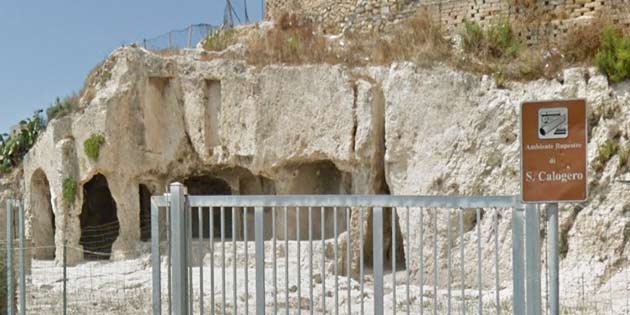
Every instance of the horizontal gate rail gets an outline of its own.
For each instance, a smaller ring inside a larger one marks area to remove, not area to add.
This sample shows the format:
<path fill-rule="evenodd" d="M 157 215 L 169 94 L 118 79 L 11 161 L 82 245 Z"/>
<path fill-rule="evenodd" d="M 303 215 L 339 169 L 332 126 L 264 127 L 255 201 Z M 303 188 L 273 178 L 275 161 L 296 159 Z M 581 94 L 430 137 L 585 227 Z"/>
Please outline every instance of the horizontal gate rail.
<path fill-rule="evenodd" d="M 386 195 L 291 195 L 255 196 L 188 196 L 189 207 L 310 207 L 411 207 L 434 208 L 518 208 L 522 207 L 519 196 L 490 196 L 486 197 L 472 196 L 418 196 Z M 166 196 L 155 196 L 154 201 L 158 207 L 167 207 Z"/>
<path fill-rule="evenodd" d="M 352 303 L 360 303 L 360 313 L 382 314 L 399 309 L 408 314 L 417 313 L 418 293 L 410 293 L 410 260 L 420 271 L 413 281 L 415 290 L 419 289 L 420 314 L 461 313 L 473 307 L 472 314 L 483 314 L 485 305 L 495 310 L 486 313 L 501 314 L 499 261 L 508 262 L 499 252 L 499 218 L 512 221 L 514 249 L 512 253 L 514 290 L 513 307 L 514 314 L 538 314 L 540 301 L 539 282 L 524 283 L 531 273 L 540 274 L 535 245 L 539 239 L 525 239 L 525 232 L 534 234 L 536 227 L 524 228 L 526 207 L 518 196 L 407 196 L 385 195 L 326 195 L 198 196 L 188 195 L 186 187 L 177 183 L 171 185 L 171 193 L 152 197 L 154 220 L 159 221 L 159 208 L 166 208 L 168 249 L 174 251 L 167 281 L 174 289 L 167 296 L 173 299 L 172 311 L 169 301 L 169 314 L 189 314 L 196 311 L 212 314 L 231 312 L 264 314 L 272 309 L 274 314 L 281 312 L 279 299 L 284 299 L 283 313 L 289 314 L 289 307 L 300 314 L 303 307 L 310 314 L 322 311 L 332 314 L 352 313 Z M 159 223 L 152 221 L 154 236 L 154 278 L 160 278 Z M 154 313 L 161 314 L 161 285 L 159 279 L 154 280 Z M 210 269 L 208 307 L 204 306 L 204 267 Z M 372 293 L 364 289 L 366 262 L 370 268 L 373 277 L 370 282 Z M 464 214 L 478 224 L 475 229 L 464 231 Z M 405 247 L 405 260 L 401 266 L 397 261 L 397 247 Z M 487 226 L 482 234 L 482 209 L 489 209 Z M 254 240 L 253 265 L 248 260 L 248 242 Z M 464 267 L 466 262 L 477 265 L 472 274 L 466 274 Z M 248 282 L 248 270 L 255 269 L 255 285 Z M 371 262 L 364 261 L 365 249 L 371 250 Z M 314 300 L 315 286 L 321 286 L 321 296 Z M 244 265 L 237 266 L 238 254 L 244 254 Z M 371 248 L 366 248 L 366 231 L 370 232 Z M 482 242 L 488 242 L 488 254 L 482 254 Z M 194 214 L 197 220 L 196 237 L 192 234 Z M 249 298 L 255 298 L 255 309 L 248 308 Z M 289 266 L 296 275 L 289 285 Z M 247 225 L 253 223 L 253 233 L 249 239 Z M 397 239 L 398 224 L 403 228 L 402 238 Z M 528 254 L 536 256 L 525 263 L 525 247 Z M 193 255 L 193 241 L 197 242 L 198 255 Z M 412 221 L 418 227 L 410 226 L 410 213 L 416 212 Z M 432 304 L 432 310 L 425 310 L 424 300 Z M 503 209 L 511 209 L 512 215 L 501 215 Z M 198 275 L 198 282 L 193 293 L 194 274 Z M 374 304 L 371 308 L 364 307 L 364 299 Z M 313 232 L 320 233 L 321 241 L 315 241 Z M 352 225 L 357 227 L 356 236 L 350 234 Z M 359 295 L 350 291 L 355 286 L 361 290 Z M 209 233 L 204 237 L 204 225 L 208 223 Z M 242 220 L 240 233 L 235 220 Z M 316 255 L 322 255 L 319 260 L 314 259 L 314 243 Z M 193 307 L 193 300 L 198 300 L 198 307 Z M 208 262 L 203 258 L 206 253 L 210 255 Z M 321 220 L 314 220 L 313 214 L 318 215 Z M 532 212 L 527 219 L 538 215 Z M 320 269 L 314 279 L 315 268 Z M 409 255 L 409 250 L 420 252 Z M 490 258 L 494 265 L 485 263 Z M 301 281 L 306 273 L 309 279 Z M 309 291 L 303 295 L 303 286 Z M 438 250 L 438 237 L 442 248 Z"/>

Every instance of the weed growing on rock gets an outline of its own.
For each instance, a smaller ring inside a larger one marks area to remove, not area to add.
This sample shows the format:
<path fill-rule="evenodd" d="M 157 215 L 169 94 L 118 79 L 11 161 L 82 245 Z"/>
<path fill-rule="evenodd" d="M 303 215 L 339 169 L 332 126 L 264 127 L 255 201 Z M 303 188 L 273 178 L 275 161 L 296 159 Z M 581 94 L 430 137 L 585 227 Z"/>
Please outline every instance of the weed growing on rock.
<path fill-rule="evenodd" d="M 56 118 L 60 118 L 65 116 L 75 111 L 79 108 L 79 97 L 77 94 L 73 94 L 62 99 L 58 98 L 55 101 L 46 111 L 48 122 Z"/>
<path fill-rule="evenodd" d="M 621 30 L 611 26 L 607 26 L 603 28 L 601 36 L 601 46 L 595 57 L 595 61 L 601 71 L 607 74 L 609 79 L 613 82 L 618 82 L 630 78 L 630 36 L 624 35 Z"/>
<path fill-rule="evenodd" d="M 211 32 L 207 37 L 202 43 L 203 48 L 210 51 L 221 51 L 225 49 L 236 42 L 235 30 L 231 28 L 221 28 L 221 29 Z"/>
<path fill-rule="evenodd" d="M 62 196 L 64 204 L 68 206 L 73 204 L 76 198 L 77 190 L 77 184 L 75 180 L 71 177 L 66 177 L 63 182 L 62 192 Z"/>
<path fill-rule="evenodd" d="M 617 152 L 619 148 L 618 141 L 609 139 L 604 143 L 599 146 L 596 158 L 593 162 L 593 169 L 597 172 L 602 172 L 606 164 Z"/>
<path fill-rule="evenodd" d="M 89 159 L 93 161 L 98 160 L 100 153 L 100 149 L 106 143 L 104 136 L 100 134 L 92 134 L 89 138 L 84 141 L 84 152 Z"/>

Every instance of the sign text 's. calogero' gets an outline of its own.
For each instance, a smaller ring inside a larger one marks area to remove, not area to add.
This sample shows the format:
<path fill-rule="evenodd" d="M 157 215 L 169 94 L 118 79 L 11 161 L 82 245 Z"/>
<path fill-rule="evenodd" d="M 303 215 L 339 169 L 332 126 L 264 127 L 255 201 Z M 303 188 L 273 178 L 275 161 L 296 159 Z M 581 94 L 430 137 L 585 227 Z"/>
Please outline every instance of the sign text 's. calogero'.
<path fill-rule="evenodd" d="M 526 102 L 521 105 L 521 181 L 522 197 L 524 202 L 582 201 L 587 199 L 587 145 L 586 106 L 584 100 L 560 100 L 556 101 L 548 101 Z"/>

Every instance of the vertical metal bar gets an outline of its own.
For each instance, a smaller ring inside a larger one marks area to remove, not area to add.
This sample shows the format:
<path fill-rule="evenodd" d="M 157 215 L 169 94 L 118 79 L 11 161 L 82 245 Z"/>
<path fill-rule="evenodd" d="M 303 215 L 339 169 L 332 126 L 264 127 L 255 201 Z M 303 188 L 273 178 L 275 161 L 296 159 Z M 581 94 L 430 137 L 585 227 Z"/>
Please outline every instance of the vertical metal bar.
<path fill-rule="evenodd" d="M 335 314 L 338 315 L 339 313 L 338 288 L 339 288 L 338 281 L 338 262 L 339 264 L 338 255 L 338 229 L 337 225 L 338 207 L 334 207 L 333 212 L 333 223 L 334 245 L 334 281 L 335 285 L 334 288 L 335 310 Z"/>
<path fill-rule="evenodd" d="M 394 315 L 396 314 L 396 307 L 397 303 L 396 292 L 396 208 L 392 206 L 391 211 L 391 227 L 392 249 L 391 248 L 392 256 L 392 260 L 391 264 L 392 268 L 392 285 L 393 293 L 393 309 L 392 311 Z"/>
<path fill-rule="evenodd" d="M 419 252 L 420 257 L 420 314 L 423 315 L 424 313 L 424 305 L 423 301 L 424 297 L 424 244 L 424 226 L 423 215 L 424 209 L 420 208 L 420 254 Z"/>
<path fill-rule="evenodd" d="M 540 231 L 539 226 L 539 214 L 537 206 L 529 204 L 526 207 L 525 220 L 526 224 L 525 226 L 526 234 L 525 239 L 526 257 L 525 265 L 526 265 L 527 315 L 539 315 L 541 310 L 540 308 L 541 304 L 540 251 L 539 235 Z"/>
<path fill-rule="evenodd" d="M 549 289 L 549 297 L 548 295 L 550 312 L 553 315 L 559 315 L 559 267 L 558 244 L 558 203 L 552 203 L 547 205 L 548 233 L 548 246 L 549 250 L 548 257 L 549 283 L 548 281 Z"/>
<path fill-rule="evenodd" d="M 438 278 L 437 247 L 437 235 L 438 231 L 437 226 L 438 218 L 438 210 L 434 208 L 433 214 L 434 212 L 432 225 L 433 233 L 432 241 L 433 245 L 433 311 L 434 315 L 437 315 L 437 288 Z"/>
<path fill-rule="evenodd" d="M 238 289 L 237 282 L 237 250 L 236 241 L 237 235 L 236 227 L 237 207 L 232 207 L 232 236 L 233 256 L 232 260 L 233 264 L 233 277 L 232 281 L 233 291 L 233 314 L 238 314 L 237 307 L 237 287 Z"/>
<path fill-rule="evenodd" d="M 460 265 L 461 287 L 461 303 L 462 315 L 465 315 L 466 310 L 465 308 L 466 304 L 465 299 L 465 270 L 464 251 L 465 247 L 463 235 L 463 209 L 458 209 L 458 234 L 460 246 Z"/>
<path fill-rule="evenodd" d="M 24 210 L 22 201 L 17 201 L 18 209 L 18 222 L 19 244 L 20 247 L 19 256 L 19 311 L 20 315 L 24 315 L 26 310 L 25 295 L 25 247 Z"/>
<path fill-rule="evenodd" d="M 364 313 L 364 242 L 364 208 L 362 207 L 358 210 L 360 211 L 359 230 L 360 236 L 359 234 L 360 244 L 360 263 L 359 267 L 360 287 L 360 296 L 361 300 L 360 305 L 360 314 L 363 315 Z"/>
<path fill-rule="evenodd" d="M 265 284 L 264 275 L 265 271 L 264 250 L 264 209 L 261 207 L 255 207 L 255 227 L 256 257 L 256 315 L 265 315 Z"/>
<path fill-rule="evenodd" d="M 273 302 L 273 315 L 277 314 L 277 276 L 277 250 L 276 241 L 277 237 L 276 233 L 276 207 L 272 207 L 272 240 L 273 254 L 272 258 L 273 262 L 273 283 L 274 287 Z"/>
<path fill-rule="evenodd" d="M 308 207 L 308 223 L 309 245 L 309 303 L 310 315 L 314 314 L 313 305 L 314 307 L 313 298 L 313 248 L 312 225 L 312 207 Z"/>
<path fill-rule="evenodd" d="M 525 315 L 525 284 L 524 277 L 525 271 L 524 258 L 524 216 L 523 209 L 512 209 L 512 255 L 513 289 L 513 309 L 514 315 Z"/>
<path fill-rule="evenodd" d="M 500 283 L 499 266 L 500 259 L 499 254 L 499 234 L 498 213 L 498 209 L 495 208 L 493 214 L 494 230 L 495 236 L 494 234 L 495 242 L 495 282 L 495 300 L 497 312 L 497 315 L 501 313 L 500 302 L 500 294 L 499 287 Z"/>
<path fill-rule="evenodd" d="M 383 282 L 383 208 L 379 207 L 373 209 L 373 251 L 374 285 L 374 315 L 384 315 L 383 302 L 384 291 Z"/>
<path fill-rule="evenodd" d="M 452 278 L 452 262 L 451 249 L 452 243 L 451 232 L 452 228 L 451 223 L 451 210 L 448 210 L 447 225 L 447 314 L 451 315 L 452 311 L 452 306 L 451 302 L 452 296 L 452 284 L 451 286 Z"/>
<path fill-rule="evenodd" d="M 12 200 L 7 200 L 7 236 L 6 240 L 7 244 L 6 246 L 7 256 L 6 264 L 7 276 L 7 314 L 12 315 L 13 313 L 13 272 L 13 209 Z"/>
<path fill-rule="evenodd" d="M 347 302 L 348 314 L 352 314 L 351 294 L 351 249 L 352 245 L 351 241 L 350 224 L 351 215 L 350 214 L 351 208 L 347 207 L 346 210 L 346 229 L 348 238 L 347 239 L 346 250 L 347 258 L 346 262 L 347 290 Z"/>
<path fill-rule="evenodd" d="M 326 250 L 325 243 L 325 208 L 321 206 L 320 211 L 321 212 L 320 216 L 321 224 L 320 222 L 321 234 L 321 241 L 322 247 L 321 251 L 322 261 L 321 269 L 322 275 L 322 310 L 323 314 L 326 314 L 326 302 L 325 304 L 326 296 L 326 285 L 325 268 L 326 270 L 325 263 L 325 254 Z"/>
<path fill-rule="evenodd" d="M 410 251 L 411 247 L 410 238 L 410 209 L 408 206 L 406 209 L 406 240 L 407 246 L 405 251 L 406 273 L 406 310 L 406 314 L 409 315 L 410 313 L 410 306 L 411 302 L 410 295 Z"/>
<path fill-rule="evenodd" d="M 204 247 L 204 241 L 203 243 L 204 235 L 204 229 L 203 227 L 204 223 L 203 208 L 198 206 L 198 231 L 199 263 L 199 304 L 200 314 L 204 314 L 204 306 L 203 299 L 204 301 L 203 274 L 203 269 Z"/>
<path fill-rule="evenodd" d="M 187 47 L 190 48 L 191 48 L 192 44 L 192 25 L 189 25 L 188 30 L 188 36 Z"/>
<path fill-rule="evenodd" d="M 226 296 L 225 265 L 226 260 L 225 259 L 225 208 L 221 207 L 220 219 L 221 239 L 222 248 L 221 249 L 221 257 L 222 261 L 221 266 L 222 291 L 222 315 L 226 315 Z"/>
<path fill-rule="evenodd" d="M 209 208 L 209 216 L 210 222 L 209 226 L 210 246 L 210 254 L 211 252 L 210 259 L 210 303 L 211 315 L 215 315 L 214 289 L 215 285 L 214 278 L 214 267 L 215 269 L 214 258 L 215 251 L 214 248 L 214 208 Z"/>
<path fill-rule="evenodd" d="M 478 314 L 483 315 L 483 302 L 482 283 L 482 279 L 481 256 L 481 209 L 477 207 L 476 212 L 477 238 L 477 258 L 478 292 Z"/>
<path fill-rule="evenodd" d="M 188 314 L 189 310 L 187 288 L 188 288 L 187 265 L 187 246 L 186 221 L 185 194 L 184 196 L 185 187 L 179 183 L 174 183 L 170 185 L 171 199 L 171 203 L 170 216 L 172 240 L 174 244 L 173 249 L 174 253 L 173 258 L 173 271 L 172 275 L 173 279 L 173 314 Z"/>
<path fill-rule="evenodd" d="M 194 282 L 193 275 L 193 250 L 192 243 L 193 239 L 192 230 L 192 209 L 186 200 L 184 204 L 185 210 L 185 214 L 187 225 L 187 255 L 186 264 L 188 267 L 188 295 L 189 310 L 192 314 L 194 311 L 193 302 L 194 298 L 194 294 L 193 283 Z"/>
<path fill-rule="evenodd" d="M 244 283 L 245 297 L 245 309 L 244 313 L 247 314 L 249 313 L 249 292 L 248 271 L 249 267 L 248 258 L 248 236 L 247 213 L 248 209 L 243 207 L 243 229 L 244 233 L 245 255 L 245 279 Z"/>
<path fill-rule="evenodd" d="M 300 228 L 301 224 L 300 217 L 301 210 L 300 206 L 295 208 L 296 214 L 296 228 L 297 234 L 296 232 L 297 246 L 297 277 L 298 275 L 297 284 L 297 292 L 298 296 L 297 314 L 301 314 L 301 251 L 301 232 Z"/>
<path fill-rule="evenodd" d="M 63 249 L 63 314 L 66 315 L 67 313 L 67 295 L 68 297 L 67 290 L 67 240 L 64 240 Z M 13 303 L 9 303 L 10 306 Z M 13 313 L 9 313 L 7 314 L 11 314 Z"/>
<path fill-rule="evenodd" d="M 159 223 L 159 208 L 154 203 L 152 198 L 151 201 L 151 238 L 152 250 L 151 252 L 152 262 L 153 304 L 153 315 L 161 315 L 161 275 L 160 246 Z"/>
<path fill-rule="evenodd" d="M 289 315 L 289 275 L 288 271 L 289 265 L 289 254 L 288 231 L 288 209 L 285 205 L 284 210 L 284 232 L 285 254 L 285 307 L 286 315 Z"/>
<path fill-rule="evenodd" d="M 172 314 L 172 253 L 172 246 L 171 242 L 172 238 L 171 231 L 171 223 L 170 214 L 171 206 L 170 193 L 165 193 L 164 195 L 167 201 L 166 218 L 166 223 L 167 227 L 166 231 L 167 243 L 167 278 L 167 294 L 168 310 L 168 314 Z"/>

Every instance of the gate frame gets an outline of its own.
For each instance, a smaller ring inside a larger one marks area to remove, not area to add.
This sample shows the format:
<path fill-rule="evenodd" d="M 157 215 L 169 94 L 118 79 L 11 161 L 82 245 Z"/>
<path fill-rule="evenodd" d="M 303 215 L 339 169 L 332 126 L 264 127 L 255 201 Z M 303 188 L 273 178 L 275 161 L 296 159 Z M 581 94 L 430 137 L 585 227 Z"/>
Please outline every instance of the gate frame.
<path fill-rule="evenodd" d="M 522 204 L 520 196 L 403 196 L 381 195 L 297 195 L 275 196 L 188 196 L 185 185 L 173 182 L 170 186 L 170 193 L 152 197 L 152 212 L 151 229 L 153 281 L 153 315 L 161 315 L 161 296 L 159 236 L 159 207 L 168 208 L 170 242 L 169 247 L 176 251 L 172 258 L 171 278 L 172 282 L 173 307 L 168 313 L 175 314 L 189 314 L 190 300 L 187 293 L 188 281 L 187 267 L 190 263 L 187 240 L 187 224 L 189 213 L 193 207 L 246 207 L 255 209 L 255 221 L 256 315 L 265 314 L 264 249 L 264 207 L 279 207 L 283 206 L 300 207 L 365 207 L 374 209 L 374 231 L 373 235 L 375 288 L 374 309 L 377 315 L 383 315 L 383 231 L 376 226 L 382 226 L 382 207 L 457 208 L 512 208 L 512 255 L 513 309 L 515 315 L 541 315 L 541 279 L 539 209 L 537 204 Z M 550 245 L 550 253 L 557 250 L 557 242 Z M 556 215 L 548 222 L 551 227 L 555 218 L 557 225 L 557 206 Z M 557 300 L 550 305 L 558 305 Z"/>

